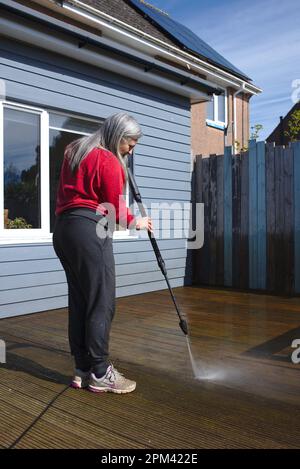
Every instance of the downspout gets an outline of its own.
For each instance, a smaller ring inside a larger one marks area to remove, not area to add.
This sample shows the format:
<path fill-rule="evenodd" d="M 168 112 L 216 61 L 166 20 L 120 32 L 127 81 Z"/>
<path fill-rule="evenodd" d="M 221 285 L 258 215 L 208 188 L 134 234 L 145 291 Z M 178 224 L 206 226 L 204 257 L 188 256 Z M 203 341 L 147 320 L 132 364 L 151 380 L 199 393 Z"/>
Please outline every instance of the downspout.
<path fill-rule="evenodd" d="M 236 147 L 235 142 L 237 135 L 237 122 L 236 113 L 237 115 L 236 108 L 236 96 L 240 93 L 244 92 L 245 90 L 245 82 L 243 82 L 239 89 L 235 92 L 233 94 L 233 111 L 234 117 L 233 128 L 234 128 L 232 145 L 233 147 L 233 154 L 236 154 Z"/>

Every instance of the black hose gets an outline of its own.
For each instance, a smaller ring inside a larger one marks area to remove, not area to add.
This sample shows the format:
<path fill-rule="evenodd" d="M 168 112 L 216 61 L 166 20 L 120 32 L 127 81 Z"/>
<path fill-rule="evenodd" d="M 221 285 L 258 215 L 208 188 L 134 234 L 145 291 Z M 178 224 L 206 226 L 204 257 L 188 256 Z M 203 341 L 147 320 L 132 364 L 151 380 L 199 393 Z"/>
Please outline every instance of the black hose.
<path fill-rule="evenodd" d="M 180 320 L 179 325 L 184 334 L 188 336 L 188 331 L 187 322 L 182 318 L 181 313 L 176 302 L 176 300 L 171 287 L 169 281 L 167 274 L 167 271 L 155 238 L 153 234 L 148 229 L 148 235 L 155 253 L 158 264 L 166 280 L 171 296 L 177 312 L 178 316 Z M 143 205 L 140 192 L 130 168 L 128 166 L 128 177 L 131 190 L 134 198 L 137 203 L 142 216 L 146 218 L 147 214 Z"/>

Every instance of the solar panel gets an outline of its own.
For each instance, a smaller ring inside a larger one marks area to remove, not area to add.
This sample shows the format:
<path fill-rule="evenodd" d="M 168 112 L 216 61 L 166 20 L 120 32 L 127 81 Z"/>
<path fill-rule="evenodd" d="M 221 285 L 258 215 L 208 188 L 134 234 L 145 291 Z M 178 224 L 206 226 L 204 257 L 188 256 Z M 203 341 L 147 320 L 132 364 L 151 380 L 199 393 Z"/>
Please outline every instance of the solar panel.
<path fill-rule="evenodd" d="M 130 0 L 130 3 L 138 9 L 172 37 L 176 41 L 187 50 L 206 58 L 211 62 L 239 75 L 245 79 L 253 81 L 252 80 L 217 52 L 210 46 L 193 32 L 185 26 L 170 18 L 170 16 L 152 6 L 139 0 Z"/>

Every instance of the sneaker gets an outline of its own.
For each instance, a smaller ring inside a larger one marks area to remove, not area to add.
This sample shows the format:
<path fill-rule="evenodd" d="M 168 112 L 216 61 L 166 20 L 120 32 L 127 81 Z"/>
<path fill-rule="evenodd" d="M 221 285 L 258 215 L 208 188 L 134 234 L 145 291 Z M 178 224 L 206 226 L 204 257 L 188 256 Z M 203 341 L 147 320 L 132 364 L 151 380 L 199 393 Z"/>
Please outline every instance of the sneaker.
<path fill-rule="evenodd" d="M 122 373 L 118 372 L 111 363 L 108 367 L 106 373 L 103 377 L 97 378 L 92 372 L 91 374 L 90 383 L 88 387 L 89 390 L 96 393 L 111 392 L 119 394 L 128 393 L 134 391 L 136 387 L 136 382 L 129 380 L 124 377 Z"/>
<path fill-rule="evenodd" d="M 87 388 L 89 383 L 90 376 L 90 372 L 89 371 L 85 372 L 79 369 L 75 369 L 75 372 L 72 380 L 69 386 L 75 389 Z"/>

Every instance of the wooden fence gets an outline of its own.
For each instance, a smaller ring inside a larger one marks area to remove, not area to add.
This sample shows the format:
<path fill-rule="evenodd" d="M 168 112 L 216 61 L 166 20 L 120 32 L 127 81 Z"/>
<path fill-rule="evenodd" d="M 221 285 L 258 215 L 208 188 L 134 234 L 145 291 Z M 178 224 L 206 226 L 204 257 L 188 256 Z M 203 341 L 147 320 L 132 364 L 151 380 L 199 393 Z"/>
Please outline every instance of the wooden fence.
<path fill-rule="evenodd" d="M 300 141 L 294 142 L 285 147 L 269 143 L 249 140 L 248 151 L 232 156 L 231 147 L 225 147 L 225 155 L 210 155 L 207 159 L 200 155 L 195 158 L 193 180 L 193 202 L 204 202 L 204 244 L 202 248 L 192 251 L 193 277 L 193 284 L 200 285 L 228 286 L 234 288 L 262 290 L 282 294 L 291 295 L 300 293 Z"/>

